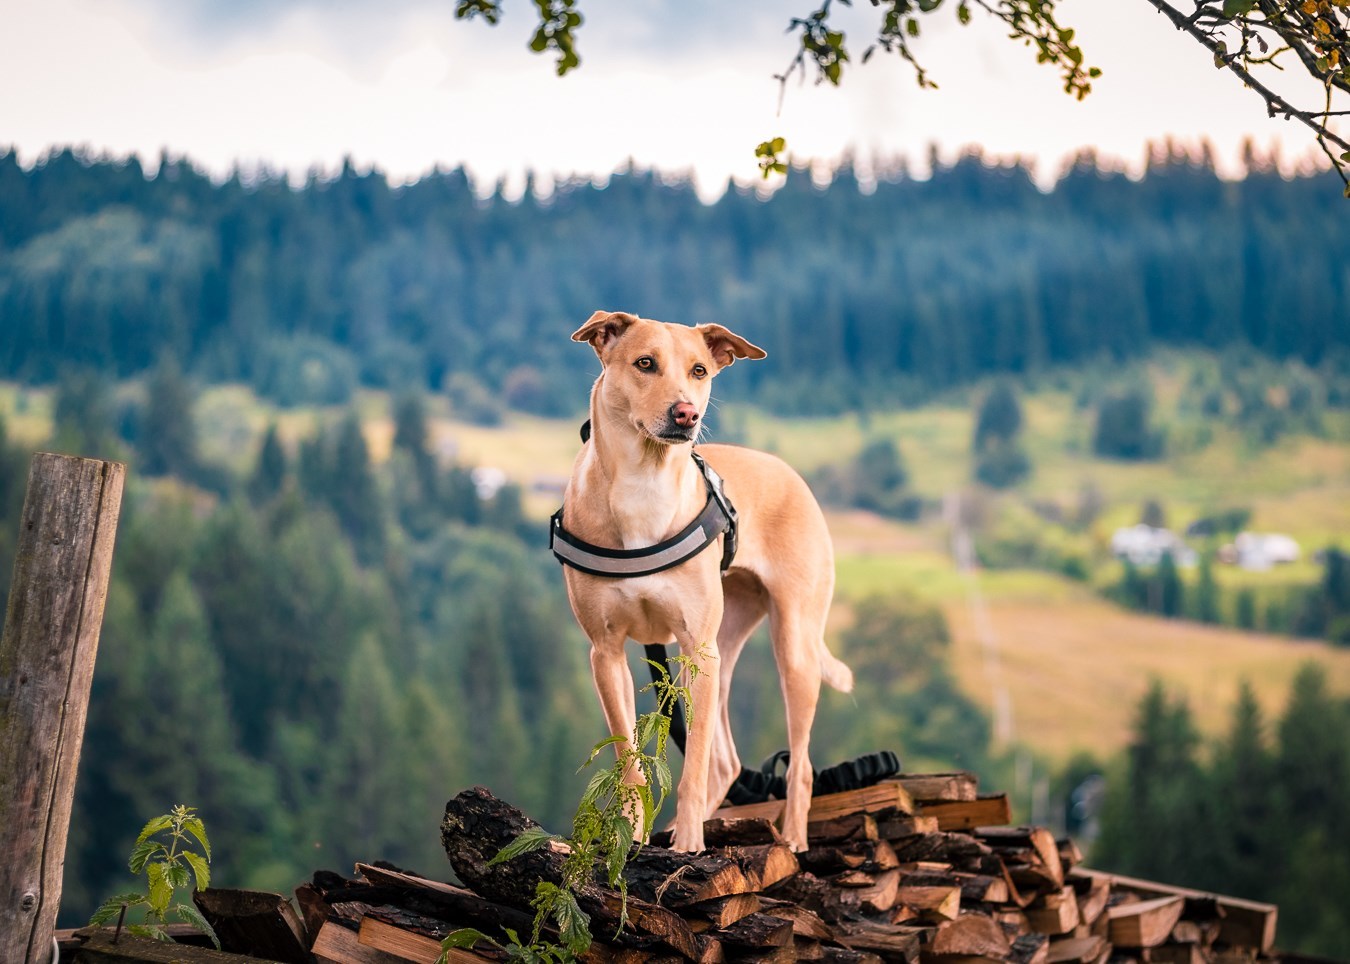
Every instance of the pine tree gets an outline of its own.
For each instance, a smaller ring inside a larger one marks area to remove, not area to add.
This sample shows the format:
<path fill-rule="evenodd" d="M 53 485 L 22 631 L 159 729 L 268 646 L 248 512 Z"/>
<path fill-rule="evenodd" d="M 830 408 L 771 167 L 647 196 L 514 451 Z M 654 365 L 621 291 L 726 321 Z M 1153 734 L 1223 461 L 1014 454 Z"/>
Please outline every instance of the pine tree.
<path fill-rule="evenodd" d="M 141 457 L 140 470 L 147 475 L 175 475 L 189 479 L 199 467 L 197 447 L 197 431 L 193 417 L 194 393 L 175 360 L 165 357 L 152 372 L 147 383 L 147 397 L 138 434 L 138 447 Z"/>
<path fill-rule="evenodd" d="M 285 484 L 288 468 L 288 459 L 279 438 L 276 423 L 270 423 L 262 441 L 254 470 L 247 487 L 249 498 L 256 504 L 261 504 L 270 500 L 280 492 Z"/>

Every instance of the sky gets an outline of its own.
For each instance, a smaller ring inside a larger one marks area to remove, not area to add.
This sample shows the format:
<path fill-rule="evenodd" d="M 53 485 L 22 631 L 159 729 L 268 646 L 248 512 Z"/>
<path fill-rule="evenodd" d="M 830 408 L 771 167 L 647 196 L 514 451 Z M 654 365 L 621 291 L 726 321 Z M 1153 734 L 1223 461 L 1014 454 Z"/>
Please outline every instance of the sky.
<path fill-rule="evenodd" d="M 501 179 L 516 192 L 530 170 L 546 189 L 555 176 L 603 177 L 630 162 L 692 177 L 705 199 L 720 195 L 729 180 L 756 181 L 755 144 L 784 135 L 795 160 L 823 170 L 848 155 L 864 173 L 905 161 L 921 176 L 933 144 L 944 160 L 973 145 L 996 158 L 1022 157 L 1047 187 L 1071 154 L 1088 146 L 1137 173 L 1149 143 L 1172 137 L 1187 145 L 1211 142 L 1222 172 L 1235 175 L 1245 138 L 1291 162 L 1311 155 L 1311 137 L 1294 123 L 1267 118 L 1263 103 L 1141 0 L 1060 0 L 1057 10 L 1102 76 L 1082 103 L 1064 94 L 1057 74 L 977 10 L 966 28 L 946 8 L 928 17 L 916 50 L 940 89 L 919 90 L 908 64 L 881 54 L 846 69 L 843 86 L 775 82 L 796 50 L 787 21 L 810 10 L 809 0 L 581 0 L 580 69 L 558 79 L 551 56 L 528 51 L 534 4 L 507 0 L 499 26 L 454 20 L 455 0 L 0 0 L 0 141 L 29 165 L 54 146 L 72 145 L 120 156 L 136 153 L 151 167 L 165 149 L 221 177 L 234 168 L 283 170 L 299 181 L 309 170 L 336 171 L 345 156 L 402 183 L 434 169 L 464 165 L 484 193 Z M 871 3 L 860 0 L 838 18 L 859 50 L 876 19 Z"/>

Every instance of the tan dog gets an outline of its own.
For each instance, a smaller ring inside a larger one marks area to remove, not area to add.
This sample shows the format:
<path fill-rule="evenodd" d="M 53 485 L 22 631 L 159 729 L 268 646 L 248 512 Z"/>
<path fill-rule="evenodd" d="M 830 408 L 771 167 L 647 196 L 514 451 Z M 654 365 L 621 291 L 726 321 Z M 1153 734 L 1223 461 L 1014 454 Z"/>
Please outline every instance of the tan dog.
<path fill-rule="evenodd" d="M 822 679 L 843 692 L 852 688 L 851 670 L 826 650 L 823 634 L 834 583 L 832 547 L 823 515 L 804 481 L 778 457 L 739 447 L 709 444 L 698 451 L 722 478 L 739 515 L 739 549 L 725 577 L 720 571 L 720 542 L 667 571 L 631 578 L 592 575 L 564 565 L 567 590 L 576 619 L 592 642 L 591 661 L 594 682 L 610 732 L 617 737 L 631 737 L 636 715 L 634 685 L 625 654 L 626 641 L 664 644 L 674 639 L 685 656 L 702 659 L 694 684 L 684 767 L 677 793 L 674 847 L 687 852 L 704 849 L 703 822 L 720 804 L 742 767 L 731 735 L 726 703 L 734 667 L 747 637 L 767 614 L 785 702 L 790 754 L 783 833 L 793 849 L 804 850 L 812 781 L 808 744 Z M 571 338 L 591 344 L 604 366 L 590 397 L 592 436 L 578 455 L 564 498 L 563 517 L 568 533 L 597 546 L 628 549 L 648 548 L 679 532 L 704 509 L 708 491 L 691 455 L 703 422 L 713 376 L 739 358 L 764 358 L 765 352 L 720 325 L 683 326 L 642 319 L 627 313 L 596 312 Z"/>

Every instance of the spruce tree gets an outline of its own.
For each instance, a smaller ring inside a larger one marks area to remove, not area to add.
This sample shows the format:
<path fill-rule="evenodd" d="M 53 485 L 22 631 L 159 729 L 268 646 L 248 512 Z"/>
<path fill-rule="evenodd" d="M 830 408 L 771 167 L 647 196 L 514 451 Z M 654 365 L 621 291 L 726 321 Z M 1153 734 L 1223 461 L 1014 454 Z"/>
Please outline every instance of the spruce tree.
<path fill-rule="evenodd" d="M 254 470 L 247 487 L 249 497 L 256 504 L 261 504 L 270 500 L 281 491 L 285 483 L 288 470 L 288 459 L 278 436 L 276 423 L 270 423 L 262 441 Z"/>

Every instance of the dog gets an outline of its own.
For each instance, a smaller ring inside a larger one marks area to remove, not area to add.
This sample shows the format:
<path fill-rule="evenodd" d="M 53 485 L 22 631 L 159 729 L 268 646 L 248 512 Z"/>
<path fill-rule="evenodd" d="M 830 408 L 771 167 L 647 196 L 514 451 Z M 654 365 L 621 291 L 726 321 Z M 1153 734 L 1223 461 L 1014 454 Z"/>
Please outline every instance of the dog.
<path fill-rule="evenodd" d="M 704 850 L 703 822 L 720 804 L 742 768 L 730 731 L 727 703 L 733 671 L 747 638 L 767 615 L 785 703 L 790 756 L 782 834 L 793 850 L 805 850 L 813 775 L 808 746 L 822 680 L 842 692 L 852 689 L 852 671 L 828 651 L 823 636 L 834 585 L 833 549 L 824 516 L 803 478 L 777 457 L 747 448 L 709 444 L 696 451 L 720 476 L 737 515 L 737 551 L 725 574 L 720 569 L 723 536 L 689 559 L 657 573 L 621 579 L 564 565 L 566 589 L 576 619 L 590 641 L 593 682 L 611 735 L 628 741 L 637 717 L 634 683 L 626 657 L 626 643 L 667 644 L 672 640 L 701 670 L 693 679 L 684 768 L 677 786 L 673 847 L 686 853 Z M 739 359 L 762 359 L 767 353 L 721 325 L 686 326 L 643 319 L 625 312 L 597 311 L 571 338 L 592 345 L 603 366 L 590 395 L 590 436 L 577 456 L 556 525 L 594 547 L 633 551 L 657 545 L 686 529 L 712 501 L 710 488 L 693 456 L 709 401 L 712 378 Z M 635 821 L 635 838 L 644 839 L 648 830 Z M 638 783 L 642 775 L 632 770 L 624 779 Z"/>

